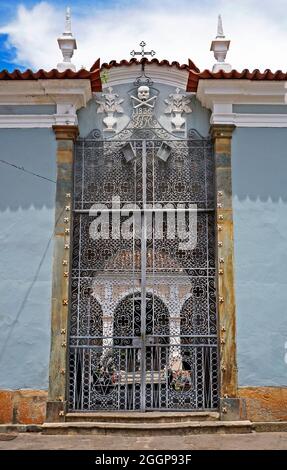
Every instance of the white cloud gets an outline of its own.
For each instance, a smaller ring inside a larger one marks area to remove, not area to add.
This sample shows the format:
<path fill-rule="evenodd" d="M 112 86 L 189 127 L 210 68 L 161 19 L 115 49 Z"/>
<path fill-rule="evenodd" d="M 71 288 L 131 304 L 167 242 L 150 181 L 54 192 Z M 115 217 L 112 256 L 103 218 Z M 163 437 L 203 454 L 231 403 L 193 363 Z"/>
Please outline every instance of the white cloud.
<path fill-rule="evenodd" d="M 158 59 L 176 60 L 184 64 L 189 57 L 202 69 L 212 67 L 214 60 L 210 51 L 210 43 L 215 35 L 217 14 L 221 12 L 223 16 L 225 33 L 232 40 L 228 60 L 234 68 L 286 69 L 287 33 L 285 15 L 285 0 L 241 0 L 236 2 L 228 0 L 208 0 L 204 2 L 188 0 L 179 0 L 175 3 L 169 0 L 139 1 L 132 7 L 128 4 L 119 4 L 113 9 L 94 8 L 80 11 L 79 15 L 73 14 L 73 31 L 79 47 L 74 56 L 74 61 L 78 67 L 84 65 L 88 69 L 99 56 L 102 63 L 114 59 L 130 59 L 129 51 L 137 47 L 138 43 L 143 39 L 156 51 Z M 56 40 L 63 30 L 64 14 L 62 10 L 46 2 L 42 2 L 31 8 L 20 5 L 13 20 L 0 28 L 0 32 L 8 34 L 8 45 L 15 47 L 17 52 L 15 62 L 34 68 L 53 68 L 62 59 Z"/>
<path fill-rule="evenodd" d="M 25 66 L 30 66 L 34 68 L 50 67 L 55 65 L 57 58 L 57 45 L 54 41 L 58 34 L 59 26 L 61 22 L 61 15 L 52 6 L 42 1 L 33 8 L 29 9 L 22 5 L 18 7 L 15 18 L 9 23 L 0 28 L 0 33 L 8 34 L 8 42 L 7 47 L 11 46 L 16 48 L 16 53 L 15 62 Z"/>

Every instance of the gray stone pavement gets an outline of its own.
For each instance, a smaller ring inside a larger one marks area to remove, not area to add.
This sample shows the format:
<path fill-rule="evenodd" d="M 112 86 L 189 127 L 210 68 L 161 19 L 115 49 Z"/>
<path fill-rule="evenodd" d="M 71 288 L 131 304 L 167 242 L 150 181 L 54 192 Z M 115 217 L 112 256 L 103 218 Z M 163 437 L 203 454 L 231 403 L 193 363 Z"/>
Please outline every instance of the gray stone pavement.
<path fill-rule="evenodd" d="M 282 450 L 287 449 L 287 432 L 259 433 L 253 432 L 249 434 L 208 434 L 179 436 L 173 435 L 169 436 L 137 437 L 129 437 L 109 435 L 93 435 L 89 436 L 69 435 L 55 435 L 49 436 L 36 433 L 8 434 L 0 434 L 0 450 L 84 450 L 209 450 L 230 450 L 235 449 L 263 450 L 274 449 Z"/>

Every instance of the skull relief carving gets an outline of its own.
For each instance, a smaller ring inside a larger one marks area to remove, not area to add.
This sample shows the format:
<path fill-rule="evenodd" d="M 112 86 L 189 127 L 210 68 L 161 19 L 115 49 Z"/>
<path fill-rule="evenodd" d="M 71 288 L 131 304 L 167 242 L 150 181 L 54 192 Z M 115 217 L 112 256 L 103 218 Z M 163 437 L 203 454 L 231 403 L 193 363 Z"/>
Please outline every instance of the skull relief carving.
<path fill-rule="evenodd" d="M 136 91 L 137 96 L 131 95 L 131 99 L 133 100 L 133 108 L 136 109 L 140 109 L 141 112 L 143 107 L 145 111 L 149 109 L 150 110 L 154 109 L 154 104 L 157 97 L 156 95 L 151 97 L 151 91 L 149 86 L 145 85 L 140 85 L 137 89 L 137 93 Z"/>
<path fill-rule="evenodd" d="M 150 91 L 149 87 L 145 85 L 141 85 L 138 89 L 138 93 L 137 93 L 139 100 L 143 101 L 147 101 L 148 100 L 150 95 Z"/>

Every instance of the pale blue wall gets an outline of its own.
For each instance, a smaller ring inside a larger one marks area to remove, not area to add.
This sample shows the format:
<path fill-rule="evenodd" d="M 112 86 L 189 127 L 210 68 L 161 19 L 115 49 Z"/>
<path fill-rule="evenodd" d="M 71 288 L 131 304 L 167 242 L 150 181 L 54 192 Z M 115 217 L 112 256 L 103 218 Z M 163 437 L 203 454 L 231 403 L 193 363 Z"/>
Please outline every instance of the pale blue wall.
<path fill-rule="evenodd" d="M 261 104 L 235 104 L 232 108 L 234 113 L 250 114 L 287 114 L 287 105 L 273 105 L 267 104 L 269 105 Z"/>
<path fill-rule="evenodd" d="M 42 389 L 47 388 L 50 341 L 50 310 L 51 294 L 52 236 L 54 216 L 55 183 L 38 178 L 6 165 L 0 162 L 0 389 L 37 388 Z M 56 144 L 52 129 L 0 129 L 0 158 L 52 179 L 56 180 Z"/>
<path fill-rule="evenodd" d="M 239 385 L 287 385 L 287 365 L 284 360 L 287 337 L 287 135 L 287 129 L 255 129 L 239 128 L 234 131 L 232 146 L 232 160 L 234 203 L 236 297 L 237 303 L 237 336 L 239 379 Z M 50 316 L 52 245 L 51 241 L 54 219 L 55 184 L 35 177 L 0 163 L 0 388 L 47 388 L 50 341 Z M 52 130 L 44 129 L 23 130 L 1 129 L 0 134 L 0 158 L 22 166 L 34 172 L 55 180 L 56 167 L 55 162 L 56 144 Z M 200 123 L 194 127 L 208 127 L 208 115 L 194 113 L 190 118 L 194 124 L 199 115 Z M 87 131 L 88 122 L 83 109 L 80 118 L 83 130 Z M 95 117 L 94 112 L 86 114 Z"/>
<path fill-rule="evenodd" d="M 56 105 L 0 105 L 0 115 L 6 115 L 4 114 L 11 115 L 48 115 L 55 114 L 56 112 Z"/>
<path fill-rule="evenodd" d="M 235 263 L 237 316 L 237 337 L 239 380 L 240 386 L 287 385 L 287 365 L 284 360 L 287 337 L 287 129 L 263 128 L 237 128 L 234 132 L 232 142 L 232 168 L 234 201 Z"/>

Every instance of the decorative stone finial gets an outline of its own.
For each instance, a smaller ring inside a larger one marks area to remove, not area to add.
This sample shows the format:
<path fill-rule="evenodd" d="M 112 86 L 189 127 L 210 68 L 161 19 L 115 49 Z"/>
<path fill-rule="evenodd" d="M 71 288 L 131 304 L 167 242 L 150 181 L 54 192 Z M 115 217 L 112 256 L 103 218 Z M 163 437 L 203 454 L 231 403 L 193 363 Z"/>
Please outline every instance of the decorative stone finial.
<path fill-rule="evenodd" d="M 70 7 L 67 7 L 66 10 L 66 18 L 65 27 L 65 31 L 64 35 L 66 33 L 72 33 L 71 28 L 71 11 Z"/>
<path fill-rule="evenodd" d="M 225 38 L 223 30 L 222 19 L 221 15 L 218 15 L 218 21 L 217 30 L 217 34 L 216 38 Z"/>
<path fill-rule="evenodd" d="M 218 61 L 213 66 L 212 72 L 217 72 L 221 70 L 228 72 L 231 71 L 231 65 L 224 62 L 228 51 L 229 50 L 230 40 L 227 40 L 224 35 L 221 15 L 219 15 L 218 18 L 217 33 L 216 38 L 212 41 L 210 50 L 213 51 L 215 59 Z"/>
<path fill-rule="evenodd" d="M 71 29 L 71 9 L 67 6 L 66 13 L 65 26 L 65 30 L 61 37 L 58 40 L 59 48 L 61 49 L 63 57 L 63 62 L 59 63 L 57 67 L 60 72 L 70 69 L 76 71 L 75 65 L 71 63 L 71 59 L 73 55 L 75 49 L 77 49 L 76 39 L 74 38 Z"/>

